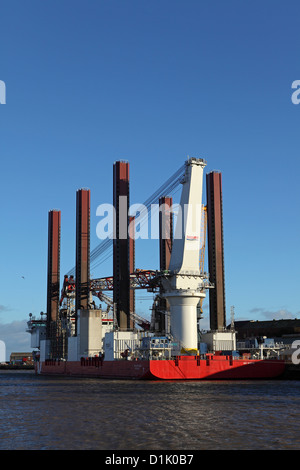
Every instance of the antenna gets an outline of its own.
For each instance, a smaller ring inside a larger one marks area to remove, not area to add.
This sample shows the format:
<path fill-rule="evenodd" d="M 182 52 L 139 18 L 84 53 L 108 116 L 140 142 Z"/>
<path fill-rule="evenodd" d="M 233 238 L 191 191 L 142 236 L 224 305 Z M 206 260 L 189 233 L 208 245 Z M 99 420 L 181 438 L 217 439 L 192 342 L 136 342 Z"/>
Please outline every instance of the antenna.
<path fill-rule="evenodd" d="M 235 314 L 234 309 L 236 307 L 232 306 L 231 306 L 231 330 L 234 330 L 234 312 Z"/>

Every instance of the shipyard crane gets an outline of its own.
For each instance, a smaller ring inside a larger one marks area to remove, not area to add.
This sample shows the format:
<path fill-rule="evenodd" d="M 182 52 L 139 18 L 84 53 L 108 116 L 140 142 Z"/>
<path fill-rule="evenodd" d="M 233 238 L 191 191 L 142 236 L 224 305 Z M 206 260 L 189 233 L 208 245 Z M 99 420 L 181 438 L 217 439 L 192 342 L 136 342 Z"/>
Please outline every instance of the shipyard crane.
<path fill-rule="evenodd" d="M 135 312 L 130 312 L 131 317 L 141 328 L 145 330 L 149 330 L 150 328 L 150 321 L 147 320 L 139 315 Z M 108 307 L 107 312 L 107 313 L 111 310 L 113 310 L 113 299 L 107 295 L 102 292 L 104 291 L 95 291 L 94 290 L 93 295 L 97 296 L 100 300 L 106 303 Z"/>
<path fill-rule="evenodd" d="M 194 304 L 201 308 L 207 286 L 205 285 L 204 260 L 206 224 L 206 211 L 203 207 L 202 198 L 203 170 L 207 163 L 202 159 L 189 158 L 177 172 L 144 203 L 147 208 L 169 189 L 175 188 L 180 182 L 183 186 L 180 204 L 184 216 L 177 220 L 176 232 L 184 230 L 184 237 L 175 236 L 170 263 L 169 271 L 162 273 L 156 271 L 138 270 L 130 275 L 130 289 L 145 289 L 154 292 L 162 285 L 163 295 L 169 302 L 171 313 L 171 322 L 173 326 L 173 336 L 179 338 L 182 344 L 189 349 L 197 349 L 194 315 Z M 94 279 L 90 281 L 90 292 L 102 292 L 106 290 L 113 290 L 113 277 Z M 112 246 L 112 238 L 107 238 L 91 253 L 91 262 L 95 260 Z M 200 223 L 191 231 L 192 219 L 199 220 L 198 216 L 203 212 L 202 227 Z M 203 233 L 203 246 L 200 248 L 201 229 Z M 177 334 L 177 330 L 181 332 L 181 336 Z M 185 208 L 189 209 L 184 215 Z M 197 314 L 195 318 L 197 324 Z M 184 225 L 187 220 L 187 226 Z"/>
<path fill-rule="evenodd" d="M 113 310 L 113 300 L 108 296 L 101 291 L 97 291 L 99 292 L 93 292 L 93 296 L 94 295 L 99 298 L 99 300 L 103 301 L 107 306 L 107 312 L 108 314 L 110 310 Z"/>
<path fill-rule="evenodd" d="M 156 289 L 156 285 L 154 281 L 157 277 L 157 271 L 151 270 L 136 269 L 135 272 L 130 274 L 130 289 L 146 289 L 150 291 L 154 291 Z M 107 277 L 91 279 L 90 282 L 90 291 L 99 298 L 99 294 L 103 295 L 103 291 L 113 291 L 114 283 L 113 276 L 109 276 Z M 68 278 L 68 275 L 65 275 L 64 283 L 62 288 L 60 300 L 60 306 L 64 298 L 70 294 L 75 294 L 75 281 L 73 277 Z"/>
<path fill-rule="evenodd" d="M 157 271 L 151 270 L 136 269 L 135 272 L 130 274 L 130 289 L 146 289 L 150 290 L 155 288 L 155 286 L 152 282 L 157 276 Z M 90 290 L 93 292 L 108 291 L 112 291 L 114 288 L 114 281 L 113 276 L 108 276 L 110 277 L 97 278 L 90 280 Z"/>
<path fill-rule="evenodd" d="M 165 274 L 162 279 L 163 291 L 162 295 L 166 298 L 170 306 L 171 328 L 171 335 L 179 340 L 180 353 L 183 348 L 185 352 L 197 351 L 197 306 L 201 298 L 205 298 L 205 280 L 203 275 L 200 270 L 199 261 L 201 230 L 201 224 L 197 222 L 201 213 L 202 199 L 203 172 L 206 165 L 205 159 L 191 158 L 186 161 L 185 173 L 182 183 L 182 191 L 180 203 L 181 210 L 184 217 L 178 218 L 175 230 L 175 234 L 169 267 L 169 273 Z"/>
<path fill-rule="evenodd" d="M 104 291 L 113 291 L 113 277 L 113 276 L 96 279 L 92 279 L 90 282 L 90 290 L 91 294 L 97 297 L 107 305 L 107 313 L 111 310 L 113 310 L 113 299 L 104 293 Z M 157 277 L 157 271 L 150 270 L 136 269 L 136 271 L 130 275 L 130 285 L 131 289 L 145 289 L 152 291 L 156 289 L 156 283 L 152 284 L 151 281 Z M 60 300 L 60 304 L 61 306 L 64 300 L 75 296 L 75 279 L 71 276 L 65 275 Z M 142 317 L 135 312 L 130 312 L 131 317 L 139 326 L 145 330 L 149 330 L 151 325 L 150 321 Z"/>

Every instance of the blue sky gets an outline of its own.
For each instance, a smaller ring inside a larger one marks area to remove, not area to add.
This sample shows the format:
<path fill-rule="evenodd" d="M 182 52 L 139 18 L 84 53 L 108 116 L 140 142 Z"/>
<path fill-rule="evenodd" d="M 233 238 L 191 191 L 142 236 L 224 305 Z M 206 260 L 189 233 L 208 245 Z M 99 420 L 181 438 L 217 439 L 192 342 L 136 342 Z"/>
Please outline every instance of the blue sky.
<path fill-rule="evenodd" d="M 84 186 L 91 190 L 92 208 L 91 248 L 99 243 L 96 234 L 96 208 L 100 203 L 112 203 L 112 167 L 115 160 L 124 159 L 130 161 L 131 203 L 141 203 L 192 155 L 207 159 L 206 171 L 221 170 L 223 178 L 225 263 L 227 317 L 230 321 L 230 306 L 235 305 L 236 319 L 294 318 L 300 316 L 299 293 L 299 139 L 300 107 L 291 103 L 292 81 L 300 79 L 300 39 L 298 22 L 300 6 L 298 1 L 256 0 L 175 1 L 111 0 L 7 1 L 1 0 L 0 56 L 0 79 L 6 83 L 6 105 L 0 105 L 1 210 L 0 339 L 6 342 L 8 350 L 30 350 L 29 335 L 23 331 L 29 311 L 37 315 L 46 308 L 47 233 L 48 210 L 55 208 L 62 210 L 61 276 L 75 265 L 75 192 Z M 137 267 L 158 268 L 158 244 L 150 241 L 137 247 Z M 94 276 L 111 275 L 113 266 L 109 263 L 92 272 Z M 138 307 L 145 305 L 139 299 Z"/>

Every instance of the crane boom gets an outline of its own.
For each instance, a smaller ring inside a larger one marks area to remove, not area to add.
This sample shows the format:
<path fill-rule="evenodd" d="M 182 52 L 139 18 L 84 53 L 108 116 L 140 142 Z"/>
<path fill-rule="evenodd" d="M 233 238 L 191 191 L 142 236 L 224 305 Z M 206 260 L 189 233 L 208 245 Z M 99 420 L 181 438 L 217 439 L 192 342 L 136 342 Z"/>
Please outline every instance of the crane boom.
<path fill-rule="evenodd" d="M 201 221 L 198 219 L 202 212 L 202 196 L 203 172 L 206 162 L 202 159 L 191 158 L 187 160 L 185 176 L 182 182 L 183 185 L 180 203 L 182 217 L 177 218 L 177 221 L 169 269 L 169 273 L 162 281 L 164 289 L 163 295 L 168 301 L 170 305 L 171 327 L 171 335 L 179 341 L 179 354 L 186 353 L 196 352 L 198 343 L 197 334 L 197 306 L 201 298 L 205 297 L 205 282 L 204 277 L 201 273 L 199 260 L 201 227 Z"/>

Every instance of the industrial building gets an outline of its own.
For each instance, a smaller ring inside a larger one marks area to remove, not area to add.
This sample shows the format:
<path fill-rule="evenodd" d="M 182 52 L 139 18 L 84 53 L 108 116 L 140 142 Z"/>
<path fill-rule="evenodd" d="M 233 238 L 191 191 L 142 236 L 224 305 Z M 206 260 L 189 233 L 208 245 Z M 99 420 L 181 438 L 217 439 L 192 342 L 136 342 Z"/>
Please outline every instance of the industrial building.
<path fill-rule="evenodd" d="M 288 342 L 292 339 L 300 338 L 300 319 L 286 319 L 274 320 L 276 319 L 268 321 L 258 321 L 253 320 L 237 321 L 234 322 L 234 327 L 237 332 L 237 339 L 242 341 L 247 338 L 259 337 L 276 338 L 280 338 Z"/>

